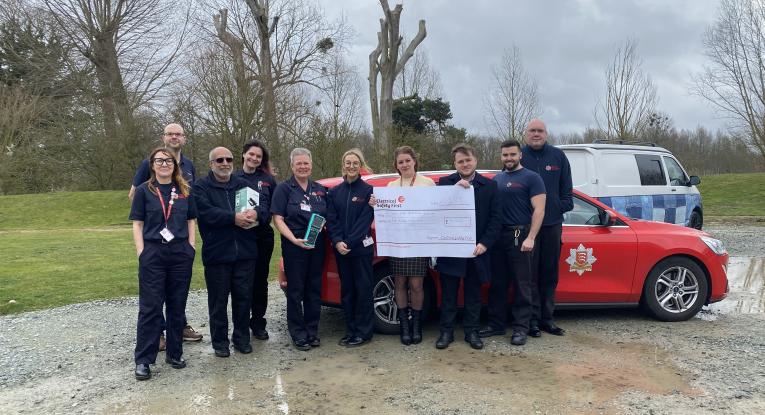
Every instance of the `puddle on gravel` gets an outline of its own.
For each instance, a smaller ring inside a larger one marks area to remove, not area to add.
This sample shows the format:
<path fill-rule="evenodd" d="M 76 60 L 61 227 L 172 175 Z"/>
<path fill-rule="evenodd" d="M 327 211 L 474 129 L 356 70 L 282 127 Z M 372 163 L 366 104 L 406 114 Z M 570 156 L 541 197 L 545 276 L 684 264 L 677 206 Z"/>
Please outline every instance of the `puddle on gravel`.
<path fill-rule="evenodd" d="M 653 394 L 681 393 L 694 396 L 700 394 L 688 385 L 681 371 L 671 363 L 668 354 L 661 349 L 641 344 L 611 344 L 593 337 L 573 334 L 567 337 L 564 354 L 546 355 L 528 346 L 501 353 L 491 343 L 502 339 L 488 341 L 486 350 L 474 351 L 458 340 L 447 350 L 439 351 L 424 343 L 414 351 L 402 353 L 393 339 L 381 339 L 359 350 L 331 352 L 331 356 L 306 356 L 306 360 L 293 360 L 291 368 L 276 372 L 268 380 L 256 375 L 248 379 L 244 372 L 258 373 L 257 365 L 249 369 L 235 368 L 229 373 L 202 377 L 178 385 L 177 397 L 145 396 L 149 405 L 140 412 L 155 413 L 295 413 L 374 413 L 381 414 L 454 412 L 460 410 L 470 413 L 505 413 L 509 408 L 518 413 L 539 411 L 558 413 L 618 413 L 620 409 L 609 402 L 626 391 L 638 391 Z M 128 408 L 111 407 L 112 412 L 122 412 Z"/>
<path fill-rule="evenodd" d="M 729 261 L 728 274 L 729 287 L 730 291 L 726 299 L 704 308 L 698 316 L 703 319 L 714 320 L 718 314 L 758 314 L 765 313 L 765 258 L 757 257 L 731 257 Z"/>

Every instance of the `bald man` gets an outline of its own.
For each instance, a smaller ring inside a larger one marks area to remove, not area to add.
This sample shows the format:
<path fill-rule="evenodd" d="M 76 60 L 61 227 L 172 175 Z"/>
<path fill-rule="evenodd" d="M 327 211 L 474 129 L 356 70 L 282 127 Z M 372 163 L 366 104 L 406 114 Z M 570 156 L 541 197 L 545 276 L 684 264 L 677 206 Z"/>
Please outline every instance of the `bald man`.
<path fill-rule="evenodd" d="M 186 138 L 183 127 L 176 123 L 172 123 L 165 126 L 161 139 L 166 149 L 170 151 L 176 159 L 181 170 L 183 177 L 191 187 L 196 177 L 195 168 L 192 161 L 182 155 L 182 148 L 186 142 Z M 146 181 L 150 179 L 150 167 L 148 159 L 144 159 L 135 173 L 131 187 L 129 191 L 129 200 L 133 200 L 136 188 Z M 193 327 L 188 324 L 184 312 L 184 321 L 183 340 L 189 342 L 202 341 L 203 335 L 197 332 Z M 164 334 L 162 334 L 159 343 L 159 351 L 165 350 L 166 344 Z M 164 330 L 165 323 L 163 319 L 162 325 Z"/>
<path fill-rule="evenodd" d="M 559 336 L 565 335 L 565 330 L 555 325 L 553 317 L 554 307 L 554 296 L 558 281 L 558 269 L 561 245 L 563 213 L 573 210 L 572 179 L 569 161 L 563 151 L 547 143 L 548 134 L 545 123 L 539 119 L 532 119 L 524 131 L 525 145 L 522 150 L 522 166 L 539 174 L 543 180 L 546 192 L 545 214 L 538 236 L 536 251 L 537 260 L 535 264 L 536 269 L 532 283 L 532 318 L 528 334 L 533 337 L 540 337 L 542 331 Z"/>
<path fill-rule="evenodd" d="M 202 258 L 207 289 L 211 340 L 216 357 L 229 357 L 231 342 L 236 351 L 243 354 L 251 353 L 249 321 L 257 253 L 256 226 L 269 226 L 267 222 L 269 206 L 267 198 L 260 197 L 260 203 L 255 209 L 242 212 L 235 212 L 235 197 L 238 190 L 248 187 L 248 182 L 241 177 L 233 176 L 234 160 L 232 153 L 226 147 L 216 147 L 209 154 L 209 174 L 195 182 L 192 192 L 197 207 L 199 231 L 203 241 Z M 228 335 L 228 297 L 231 296 L 233 331 L 230 343 Z"/>

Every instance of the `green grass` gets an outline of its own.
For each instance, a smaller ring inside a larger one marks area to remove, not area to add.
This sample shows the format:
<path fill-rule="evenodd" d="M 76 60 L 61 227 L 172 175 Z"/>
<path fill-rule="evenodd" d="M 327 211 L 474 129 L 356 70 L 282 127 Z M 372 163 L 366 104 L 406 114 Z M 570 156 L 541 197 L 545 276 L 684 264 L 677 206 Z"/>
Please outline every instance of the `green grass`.
<path fill-rule="evenodd" d="M 699 187 L 702 197 L 702 201 L 706 217 L 713 216 L 765 216 L 765 173 L 749 173 L 745 174 L 729 174 L 704 176 Z"/>
<path fill-rule="evenodd" d="M 14 313 L 94 300 L 138 295 L 137 262 L 130 223 L 127 219 L 129 211 L 127 192 L 119 191 L 56 193 L 31 195 L 0 196 L 0 291 L 0 315 Z M 201 260 L 201 239 L 198 235 L 198 250 L 194 265 L 191 289 L 204 289 L 205 285 Z M 277 234 L 275 250 L 271 262 L 270 279 L 275 279 L 280 253 L 280 242 Z"/>

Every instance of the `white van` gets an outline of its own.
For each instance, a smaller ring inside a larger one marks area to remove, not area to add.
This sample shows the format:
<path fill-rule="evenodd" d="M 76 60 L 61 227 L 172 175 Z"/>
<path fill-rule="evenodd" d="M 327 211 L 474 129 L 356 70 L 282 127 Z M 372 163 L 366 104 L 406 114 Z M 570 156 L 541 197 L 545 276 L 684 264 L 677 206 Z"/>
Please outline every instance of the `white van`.
<path fill-rule="evenodd" d="M 701 229 L 703 222 L 703 213 L 701 196 L 696 186 L 701 181 L 698 176 L 688 176 L 683 168 L 671 152 L 661 147 L 640 145 L 606 144 L 567 144 L 558 146 L 566 155 L 571 165 L 573 188 L 595 198 L 619 212 L 632 218 L 672 223 Z"/>

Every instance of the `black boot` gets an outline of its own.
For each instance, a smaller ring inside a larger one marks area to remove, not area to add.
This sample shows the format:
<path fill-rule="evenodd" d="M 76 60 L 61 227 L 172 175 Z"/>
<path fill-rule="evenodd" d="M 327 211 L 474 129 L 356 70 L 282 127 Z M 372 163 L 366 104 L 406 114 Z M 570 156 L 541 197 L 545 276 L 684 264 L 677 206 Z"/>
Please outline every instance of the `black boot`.
<path fill-rule="evenodd" d="M 422 328 L 420 319 L 421 317 L 421 310 L 417 310 L 411 309 L 412 319 L 412 324 L 411 322 L 412 330 L 412 344 L 417 344 L 421 343 L 422 339 Z"/>
<path fill-rule="evenodd" d="M 412 342 L 411 329 L 409 317 L 409 308 L 398 308 L 398 317 L 400 329 L 400 340 L 402 344 L 406 345 L 410 345 Z"/>

